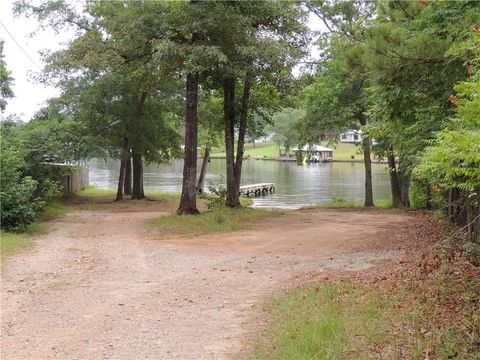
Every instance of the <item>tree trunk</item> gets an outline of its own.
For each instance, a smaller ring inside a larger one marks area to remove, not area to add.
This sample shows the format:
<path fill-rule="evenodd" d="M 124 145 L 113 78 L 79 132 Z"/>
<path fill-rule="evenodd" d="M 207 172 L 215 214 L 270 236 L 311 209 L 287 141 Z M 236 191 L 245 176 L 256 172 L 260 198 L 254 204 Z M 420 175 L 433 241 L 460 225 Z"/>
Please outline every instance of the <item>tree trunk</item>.
<path fill-rule="evenodd" d="M 466 216 L 467 235 L 470 239 L 471 238 L 473 233 L 473 224 L 472 220 L 473 218 L 472 213 L 472 209 L 470 203 L 470 199 L 467 193 L 465 195 L 465 199 L 464 204 Z"/>
<path fill-rule="evenodd" d="M 133 163 L 133 180 L 132 199 L 138 199 L 136 200 L 144 199 L 143 176 L 143 166 L 142 155 L 134 153 L 132 157 Z"/>
<path fill-rule="evenodd" d="M 184 157 L 183 176 L 181 200 L 177 212 L 178 215 L 187 214 L 199 214 L 196 204 L 196 184 L 197 162 L 197 147 L 198 125 L 197 109 L 198 101 L 198 73 L 188 73 L 186 81 L 186 104 L 185 127 L 185 140 Z"/>
<path fill-rule="evenodd" d="M 410 207 L 409 193 L 410 183 L 410 174 L 404 174 L 401 178 L 401 198 L 402 206 L 405 207 Z"/>
<path fill-rule="evenodd" d="M 126 172 L 127 163 L 128 155 L 128 141 L 125 137 L 124 140 L 121 155 L 119 177 L 117 189 L 117 193 L 115 201 L 119 201 L 123 200 L 124 196 L 124 188 Z"/>
<path fill-rule="evenodd" d="M 207 145 L 205 149 L 205 153 L 204 153 L 202 165 L 197 185 L 197 192 L 199 193 L 203 193 L 204 191 L 204 183 L 207 171 L 209 160 L 210 149 L 210 145 Z"/>
<path fill-rule="evenodd" d="M 396 169 L 395 158 L 392 145 L 390 145 L 387 152 L 388 168 L 390 176 L 391 189 L 392 195 L 392 203 L 393 207 L 398 208 L 402 207 L 401 192 Z"/>
<path fill-rule="evenodd" d="M 235 172 L 234 143 L 234 132 L 235 110 L 235 79 L 231 78 L 227 78 L 224 82 L 224 115 L 225 137 L 226 163 L 226 175 L 227 189 L 226 206 L 233 207 L 240 207 L 239 196 L 236 183 Z"/>
<path fill-rule="evenodd" d="M 427 183 L 425 186 L 425 207 L 427 210 L 431 210 L 432 208 L 431 199 L 431 184 Z M 448 205 L 448 216 L 450 216 L 450 202 Z"/>
<path fill-rule="evenodd" d="M 141 118 L 143 110 L 144 103 L 146 99 L 147 94 L 141 90 L 137 96 L 135 103 L 134 111 L 133 116 L 133 129 L 132 133 L 133 137 L 131 146 L 132 148 L 133 185 L 132 188 L 132 199 L 136 199 L 139 200 L 144 198 L 143 181 L 143 166 L 141 149 L 139 144 L 140 140 L 140 126 Z"/>
<path fill-rule="evenodd" d="M 366 136 L 362 136 L 363 152 L 364 157 L 365 177 L 365 188 L 364 207 L 370 207 L 374 206 L 373 198 L 372 177 L 371 152 L 370 138 Z M 361 125 L 363 126 L 367 125 L 367 120 L 362 112 L 357 116 Z"/>
<path fill-rule="evenodd" d="M 401 196 L 402 206 L 405 207 L 410 207 L 409 192 L 411 175 L 411 171 L 407 165 L 408 165 L 404 160 L 400 159 L 398 168 L 397 173 L 399 180 L 401 192 Z"/>
<path fill-rule="evenodd" d="M 125 172 L 124 189 L 124 194 L 127 195 L 131 195 L 132 193 L 132 166 L 131 157 L 129 153 L 127 155 Z"/>
<path fill-rule="evenodd" d="M 120 162 L 120 167 L 118 183 L 117 192 L 115 201 L 122 201 L 124 197 L 124 187 L 126 164 L 126 160 L 123 156 Z"/>
<path fill-rule="evenodd" d="M 243 163 L 244 149 L 245 139 L 247 126 L 248 110 L 251 84 L 249 79 L 247 77 L 244 84 L 244 89 L 242 97 L 242 101 L 240 117 L 239 131 L 237 143 L 237 151 L 235 164 L 234 169 L 235 178 L 236 186 L 236 195 L 239 197 L 242 167 Z"/>
<path fill-rule="evenodd" d="M 480 244 L 480 197 L 480 188 L 477 188 L 476 191 L 477 196 L 476 203 L 476 210 L 473 214 L 474 218 L 476 218 L 475 223 L 474 221 L 473 228 L 472 241 L 478 244 Z"/>

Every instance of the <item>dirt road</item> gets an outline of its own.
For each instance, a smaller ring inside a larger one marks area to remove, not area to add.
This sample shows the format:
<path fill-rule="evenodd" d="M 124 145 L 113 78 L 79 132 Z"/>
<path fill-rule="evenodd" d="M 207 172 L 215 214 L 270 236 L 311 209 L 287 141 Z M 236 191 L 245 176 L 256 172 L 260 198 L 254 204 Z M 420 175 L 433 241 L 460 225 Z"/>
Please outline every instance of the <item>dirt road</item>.
<path fill-rule="evenodd" d="M 172 210 L 167 205 L 146 203 L 145 207 L 125 208 L 114 212 L 77 210 L 52 222 L 51 232 L 37 239 L 34 250 L 11 257 L 2 273 L 1 294 L 1 359 L 225 359 L 241 352 L 242 342 L 261 302 L 271 294 L 295 282 L 295 278 L 308 273 L 342 270 L 360 270 L 373 266 L 377 261 L 401 256 L 404 251 L 395 234 L 408 223 L 409 216 L 400 213 L 354 210 L 311 210 L 293 211 L 275 218 L 262 220 L 251 230 L 185 239 L 155 240 L 149 220 Z"/>

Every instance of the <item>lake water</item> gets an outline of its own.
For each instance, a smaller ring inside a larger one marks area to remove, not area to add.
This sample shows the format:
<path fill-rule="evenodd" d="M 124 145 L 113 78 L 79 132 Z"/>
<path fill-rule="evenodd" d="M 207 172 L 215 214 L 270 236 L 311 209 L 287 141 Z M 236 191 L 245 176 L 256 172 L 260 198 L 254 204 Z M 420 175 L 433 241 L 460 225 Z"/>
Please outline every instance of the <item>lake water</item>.
<path fill-rule="evenodd" d="M 242 184 L 273 182 L 276 186 L 276 193 L 254 198 L 254 207 L 297 208 L 308 205 L 315 205 L 330 202 L 334 196 L 341 197 L 353 201 L 362 201 L 364 196 L 364 168 L 363 163 L 344 162 L 322 163 L 303 165 L 297 165 L 296 163 L 249 159 L 244 161 L 242 173 Z M 168 165 L 147 165 L 144 170 L 144 185 L 146 191 L 181 192 L 183 164 L 183 160 L 176 160 Z M 90 185 L 103 189 L 116 189 L 119 169 L 119 162 L 112 160 L 105 161 L 98 159 L 89 163 L 90 175 Z M 390 188 L 388 175 L 385 165 L 377 164 L 372 164 L 372 171 L 374 199 L 385 199 L 390 198 Z M 224 183 L 225 165 L 225 159 L 212 159 L 209 165 L 206 183 L 216 185 Z M 199 171 L 202 164 L 199 159 L 198 166 Z"/>

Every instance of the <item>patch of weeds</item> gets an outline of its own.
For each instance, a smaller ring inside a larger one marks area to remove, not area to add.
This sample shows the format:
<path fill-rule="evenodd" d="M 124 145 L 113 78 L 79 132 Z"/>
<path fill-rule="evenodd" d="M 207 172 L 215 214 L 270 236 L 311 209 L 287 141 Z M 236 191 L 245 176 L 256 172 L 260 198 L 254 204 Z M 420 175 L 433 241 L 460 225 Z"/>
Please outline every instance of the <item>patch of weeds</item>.
<path fill-rule="evenodd" d="M 90 186 L 85 189 L 78 192 L 77 191 L 77 195 L 81 196 L 90 197 L 105 197 L 110 196 L 115 197 L 116 195 L 116 190 L 112 189 L 99 189 L 94 186 Z"/>
<path fill-rule="evenodd" d="M 346 198 L 334 195 L 333 194 L 331 203 L 334 205 L 341 206 L 343 206 L 349 203 Z"/>
<path fill-rule="evenodd" d="M 69 208 L 60 201 L 54 201 L 43 208 L 41 212 L 39 213 L 37 221 L 28 225 L 18 232 L 9 232 L 2 230 L 0 238 L 1 248 L 1 254 L 2 260 L 7 256 L 30 248 L 33 244 L 32 235 L 44 234 L 48 232 L 48 227 L 43 222 L 51 220 L 68 212 Z"/>
<path fill-rule="evenodd" d="M 209 193 L 202 193 L 198 195 L 199 199 L 204 202 L 208 210 L 216 209 L 220 208 L 225 207 L 226 200 L 227 196 L 227 190 L 222 184 L 221 180 L 216 184 L 211 185 L 208 187 Z M 244 196 L 240 196 L 240 203 L 242 207 L 247 207 L 253 205 L 253 201 L 251 198 Z"/>
<path fill-rule="evenodd" d="M 25 250 L 31 247 L 33 243 L 32 239 L 26 234 L 20 233 L 13 233 L 2 230 L 0 234 L 0 241 L 1 255 L 2 263 L 5 256 Z"/>
<path fill-rule="evenodd" d="M 198 215 L 184 215 L 180 216 L 176 215 L 161 216 L 152 222 L 155 227 L 159 230 L 159 234 L 161 238 L 180 236 L 196 236 L 219 232 L 228 232 L 247 228 L 251 226 L 254 221 L 269 217 L 281 215 L 280 211 L 270 211 L 257 209 L 243 208 L 233 209 L 223 207 L 204 212 Z"/>
<path fill-rule="evenodd" d="M 444 211 L 440 209 L 438 210 L 433 211 L 432 216 L 433 219 L 438 220 L 445 219 L 446 217 L 446 215 Z"/>
<path fill-rule="evenodd" d="M 31 235 L 44 234 L 48 233 L 48 227 L 45 225 L 41 223 L 36 222 L 31 224 L 26 227 L 23 233 L 26 234 Z"/>
<path fill-rule="evenodd" d="M 364 201 L 352 201 L 342 197 L 333 196 L 331 201 L 327 203 L 323 204 L 316 205 L 304 207 L 305 208 L 364 208 Z M 374 200 L 374 208 L 382 208 L 387 209 L 392 208 L 392 203 L 390 199 L 381 199 L 377 200 Z"/>
<path fill-rule="evenodd" d="M 62 202 L 60 201 L 54 201 L 46 206 L 39 215 L 38 220 L 39 221 L 48 221 L 56 218 L 67 213 L 70 209 Z"/>
<path fill-rule="evenodd" d="M 477 298 L 480 291 L 480 271 L 478 267 L 480 260 L 480 245 L 460 242 L 455 245 L 440 243 L 432 250 L 426 251 L 419 263 L 407 265 L 389 276 L 374 281 L 362 279 L 337 281 L 295 289 L 277 296 L 264 306 L 264 311 L 270 314 L 270 322 L 264 340 L 257 342 L 251 358 L 258 359 L 413 359 L 477 359 L 480 341 L 480 303 Z"/>
<path fill-rule="evenodd" d="M 385 331 L 384 311 L 389 305 L 389 300 L 380 296 L 370 289 L 347 281 L 321 284 L 311 287 L 294 289 L 285 294 L 281 294 L 265 305 L 264 310 L 270 314 L 272 319 L 267 329 L 267 338 L 257 343 L 251 357 L 255 359 L 356 359 L 361 358 L 362 351 L 369 346 L 373 346 L 382 342 L 395 343 L 393 336 Z"/>

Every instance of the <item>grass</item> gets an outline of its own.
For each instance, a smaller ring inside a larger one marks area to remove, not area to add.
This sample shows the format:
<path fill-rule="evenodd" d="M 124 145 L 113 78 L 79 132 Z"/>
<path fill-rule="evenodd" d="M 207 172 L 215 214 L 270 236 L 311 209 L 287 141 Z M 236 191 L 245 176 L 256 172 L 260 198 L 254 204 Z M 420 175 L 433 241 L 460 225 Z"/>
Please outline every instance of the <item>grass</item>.
<path fill-rule="evenodd" d="M 56 218 L 67 213 L 70 209 L 63 202 L 59 201 L 54 201 L 45 207 L 39 215 L 37 222 L 38 221 L 48 221 Z"/>
<path fill-rule="evenodd" d="M 2 229 L 0 238 L 1 252 L 1 257 L 2 263 L 5 258 L 10 255 L 16 253 L 29 249 L 33 246 L 33 242 L 32 235 L 44 234 L 48 232 L 48 229 L 44 222 L 51 220 L 68 212 L 69 208 L 59 201 L 55 201 L 46 206 L 38 216 L 37 221 L 29 225 L 20 232 L 9 232 Z"/>
<path fill-rule="evenodd" d="M 234 209 L 226 208 L 220 208 L 204 212 L 198 215 L 190 215 L 180 216 L 172 215 L 159 217 L 152 222 L 157 229 L 161 238 L 174 237 L 178 236 L 187 237 L 197 236 L 219 232 L 226 232 L 245 229 L 251 226 L 251 222 L 265 218 L 279 215 L 282 212 L 245 208 Z"/>
<path fill-rule="evenodd" d="M 333 158 L 335 160 L 363 160 L 363 155 L 360 150 L 359 146 L 349 143 L 328 144 L 327 142 L 323 142 L 320 144 L 334 149 Z M 279 154 L 278 144 L 272 142 L 267 142 L 263 143 L 257 143 L 253 149 L 253 144 L 249 143 L 245 144 L 245 156 L 268 158 L 278 158 Z M 216 148 L 212 150 L 211 157 L 225 157 L 225 153 L 223 149 Z"/>
<path fill-rule="evenodd" d="M 293 289 L 275 296 L 262 307 L 267 316 L 269 321 L 261 340 L 256 340 L 249 358 L 256 359 L 474 359 L 479 359 L 480 329 L 480 304 L 477 297 L 480 292 L 480 245 L 466 242 L 461 238 L 446 243 L 444 239 L 450 239 L 447 232 L 434 248 L 427 247 L 418 259 L 394 269 L 385 276 L 372 274 L 365 276 L 352 275 L 353 280 L 347 279 L 339 280 L 333 275 L 323 282 Z M 443 233 L 437 227 L 439 223 L 432 223 L 410 235 L 424 237 L 432 231 Z"/>
<path fill-rule="evenodd" d="M 114 189 L 99 189 L 94 186 L 89 186 L 89 187 L 76 193 L 76 195 L 88 197 L 115 197 L 116 195 L 116 190 Z"/>
<path fill-rule="evenodd" d="M 361 351 L 368 343 L 387 343 L 395 347 L 395 338 L 383 329 L 385 324 L 385 312 L 390 306 L 390 301 L 376 295 L 374 291 L 365 287 L 355 285 L 347 280 L 341 282 L 326 284 L 322 284 L 312 287 L 294 289 L 285 294 L 279 295 L 266 304 L 264 310 L 269 313 L 273 320 L 267 328 L 267 338 L 257 343 L 252 358 L 259 359 L 356 359 L 367 358 L 361 356 Z"/>
<path fill-rule="evenodd" d="M 33 243 L 31 237 L 24 233 L 14 233 L 8 232 L 1 230 L 0 238 L 1 256 L 2 264 L 5 256 L 13 254 L 27 249 L 31 247 Z"/>
<path fill-rule="evenodd" d="M 360 147 L 354 144 L 350 143 L 344 143 L 330 144 L 324 140 L 321 145 L 334 149 L 333 156 L 333 160 L 343 160 L 345 161 L 350 160 L 363 160 L 363 154 Z"/>
<path fill-rule="evenodd" d="M 256 143 L 254 148 L 252 143 L 245 143 L 245 156 L 257 157 L 268 158 L 278 158 L 279 154 L 279 150 L 277 144 L 273 142 L 262 142 L 260 143 Z M 225 157 L 226 155 L 224 149 L 214 148 L 211 154 L 212 157 Z"/>
<path fill-rule="evenodd" d="M 267 327 L 264 340 L 257 340 L 250 358 L 257 359 L 422 359 L 478 359 L 478 347 L 480 339 L 480 306 L 477 301 L 480 288 L 480 278 L 478 270 L 460 269 L 452 263 L 443 265 L 426 276 L 417 274 L 398 276 L 392 281 L 384 280 L 374 284 L 370 283 L 352 282 L 348 280 L 295 289 L 285 294 L 278 295 L 264 306 L 264 311 L 270 314 L 271 321 Z"/>
<path fill-rule="evenodd" d="M 109 197 L 116 198 L 117 189 L 99 189 L 94 186 L 90 186 L 76 193 L 76 195 L 91 198 Z M 181 194 L 177 192 L 159 192 L 145 191 L 145 196 L 148 198 L 155 199 L 155 200 L 168 198 L 171 199 L 179 199 Z M 125 197 L 128 198 L 128 196 Z"/>
<path fill-rule="evenodd" d="M 342 197 L 333 196 L 332 201 L 324 204 L 309 206 L 304 208 L 364 208 L 364 201 L 352 201 Z M 391 199 L 379 199 L 374 201 L 375 208 L 381 208 L 385 209 L 392 208 L 392 203 Z"/>

